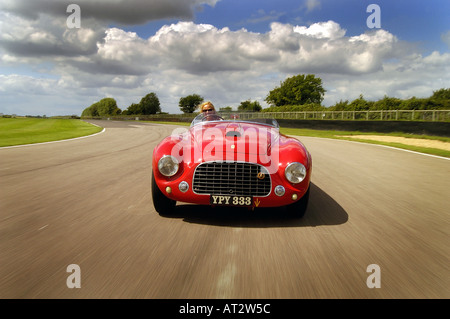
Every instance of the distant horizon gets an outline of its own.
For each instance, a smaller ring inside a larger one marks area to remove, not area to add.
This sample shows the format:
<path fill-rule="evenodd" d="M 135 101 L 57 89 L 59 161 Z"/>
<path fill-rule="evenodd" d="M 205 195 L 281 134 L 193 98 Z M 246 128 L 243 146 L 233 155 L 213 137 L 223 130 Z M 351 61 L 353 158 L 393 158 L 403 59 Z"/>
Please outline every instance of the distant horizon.
<path fill-rule="evenodd" d="M 378 100 L 386 96 L 402 99 L 430 97 L 436 90 L 450 88 L 450 2 L 435 0 L 425 2 L 417 0 L 379 1 L 341 0 L 258 1 L 244 0 L 155 0 L 150 3 L 144 0 L 93 1 L 81 0 L 68 7 L 67 1 L 18 0 L 0 3 L 0 113 L 57 116 L 80 115 L 85 108 L 105 97 L 114 97 L 120 109 L 124 110 L 150 92 L 155 92 L 161 103 L 161 111 L 171 114 L 179 113 L 179 98 L 196 93 L 220 107 L 235 106 L 246 100 L 258 101 L 264 109 L 269 107 L 264 100 L 268 93 L 288 77 L 299 74 L 314 74 L 322 79 L 326 91 L 323 106 L 330 107 L 341 101 L 357 99 L 361 94 L 368 100 Z"/>
<path fill-rule="evenodd" d="M 7 114 L 0 112 L 0 117 L 3 116 L 31 117 L 69 117 L 74 116 L 81 117 L 84 108 L 80 113 L 66 114 L 47 115 L 45 114 L 17 114 L 13 113 L 11 114 Z M 232 108 L 231 112 L 243 112 L 241 113 L 250 112 L 254 111 L 238 111 L 237 108 L 240 105 L 232 106 L 225 106 L 217 107 L 218 110 L 225 108 L 231 107 Z M 155 114 L 168 114 L 173 115 L 192 114 L 190 113 L 183 113 L 179 108 L 177 112 L 173 113 L 166 112 L 162 110 Z M 419 99 L 427 99 L 431 98 L 433 94 L 429 95 L 431 96 L 421 98 L 413 97 L 405 99 L 401 99 L 397 97 L 393 96 L 388 96 L 386 97 L 391 98 L 398 99 L 404 101 L 414 98 Z M 339 103 L 346 102 L 341 100 L 332 105 L 328 106 L 320 105 L 328 109 L 334 107 Z M 377 100 L 367 100 L 363 97 L 367 102 L 375 102 L 383 100 L 385 97 L 381 98 Z M 135 116 L 134 114 L 128 115 L 123 114 L 113 115 L 116 116 Z M 450 88 L 441 88 L 433 91 L 434 92 L 444 89 L 449 90 Z M 445 111 L 449 111 L 446 109 L 435 109 L 433 110 Z M 353 101 L 359 99 L 359 97 L 351 101 L 348 100 L 349 105 Z M 434 109 L 421 109 L 420 111 L 425 111 L 429 110 L 431 111 Z M 123 112 L 127 108 L 118 108 Z M 302 111 L 286 111 L 289 112 L 304 112 Z M 386 109 L 382 111 L 396 111 Z M 262 109 L 268 109 L 271 106 L 268 106 Z M 366 112 L 362 110 L 356 112 Z M 309 112 L 316 112 L 314 111 L 306 111 Z M 115 98 L 113 97 L 106 97 L 109 98 Z M 409 109 L 405 109 L 406 112 Z M 137 115 L 142 115 L 141 113 Z"/>

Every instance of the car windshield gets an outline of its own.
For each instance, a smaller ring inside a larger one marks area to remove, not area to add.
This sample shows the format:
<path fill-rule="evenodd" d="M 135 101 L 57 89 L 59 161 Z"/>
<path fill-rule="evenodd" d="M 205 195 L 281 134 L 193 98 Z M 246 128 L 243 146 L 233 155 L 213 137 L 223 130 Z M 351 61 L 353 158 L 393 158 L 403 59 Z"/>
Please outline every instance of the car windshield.
<path fill-rule="evenodd" d="M 205 114 L 201 113 L 195 117 L 191 123 L 191 127 L 200 124 L 208 123 L 216 121 L 223 121 L 244 122 L 253 123 L 267 125 L 279 129 L 279 124 L 275 119 L 269 118 L 263 118 L 255 116 L 258 114 L 245 114 L 227 113 Z"/>

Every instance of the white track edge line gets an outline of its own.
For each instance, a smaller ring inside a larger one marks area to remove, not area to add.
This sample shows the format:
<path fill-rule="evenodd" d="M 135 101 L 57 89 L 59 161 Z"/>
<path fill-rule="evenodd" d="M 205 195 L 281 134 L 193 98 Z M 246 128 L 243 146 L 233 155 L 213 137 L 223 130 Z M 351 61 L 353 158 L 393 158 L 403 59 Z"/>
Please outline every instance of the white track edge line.
<path fill-rule="evenodd" d="M 390 149 L 402 151 L 425 156 L 437 158 L 446 160 L 450 160 L 450 158 L 436 155 L 430 154 L 414 151 L 409 150 L 396 147 L 379 144 L 356 141 L 340 139 L 326 138 L 318 137 L 314 137 L 312 138 L 328 139 L 326 140 L 341 141 L 355 143 L 368 145 L 372 145 L 380 147 L 388 148 Z M 296 135 L 300 138 L 304 136 L 300 136 Z M 305 136 L 303 137 L 307 137 L 309 136 Z"/>

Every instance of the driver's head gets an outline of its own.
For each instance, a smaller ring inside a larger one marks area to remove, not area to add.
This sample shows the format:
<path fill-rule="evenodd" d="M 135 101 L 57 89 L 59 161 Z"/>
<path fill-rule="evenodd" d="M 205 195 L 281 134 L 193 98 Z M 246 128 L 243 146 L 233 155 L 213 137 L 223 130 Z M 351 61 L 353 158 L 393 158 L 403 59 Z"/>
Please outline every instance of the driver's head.
<path fill-rule="evenodd" d="M 202 114 L 207 115 L 211 114 L 215 114 L 215 108 L 213 104 L 209 101 L 205 102 L 200 105 L 200 110 Z"/>

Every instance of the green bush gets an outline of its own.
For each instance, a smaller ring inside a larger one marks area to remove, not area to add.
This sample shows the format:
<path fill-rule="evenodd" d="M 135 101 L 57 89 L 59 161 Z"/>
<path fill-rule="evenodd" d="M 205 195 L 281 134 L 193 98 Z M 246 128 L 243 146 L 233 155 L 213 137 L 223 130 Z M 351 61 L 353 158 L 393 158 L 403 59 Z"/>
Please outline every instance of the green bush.
<path fill-rule="evenodd" d="M 122 113 L 122 112 L 117 106 L 115 99 L 111 98 L 105 98 L 93 104 L 87 108 L 82 112 L 82 117 L 89 117 L 104 116 L 117 115 Z"/>

